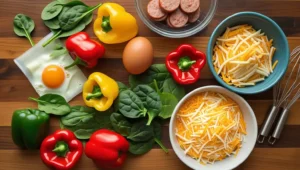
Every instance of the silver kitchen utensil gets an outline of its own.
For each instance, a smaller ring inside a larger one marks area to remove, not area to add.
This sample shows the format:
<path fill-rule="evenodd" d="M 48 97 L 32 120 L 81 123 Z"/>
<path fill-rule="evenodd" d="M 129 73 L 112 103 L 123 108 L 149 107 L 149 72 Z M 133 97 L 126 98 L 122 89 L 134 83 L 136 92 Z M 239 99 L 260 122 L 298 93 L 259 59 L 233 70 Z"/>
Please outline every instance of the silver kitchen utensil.
<path fill-rule="evenodd" d="M 273 145 L 280 136 L 285 123 L 287 119 L 289 109 L 297 100 L 300 96 L 300 45 L 291 52 L 289 64 L 289 68 L 293 69 L 284 76 L 281 80 L 273 89 L 273 105 L 270 112 L 261 129 L 261 131 L 257 139 L 258 143 L 263 143 L 265 138 L 265 137 L 269 136 L 270 131 L 281 108 L 284 110 L 281 115 L 273 133 L 269 138 L 268 142 Z M 296 76 L 293 81 L 293 75 L 297 75 Z"/>

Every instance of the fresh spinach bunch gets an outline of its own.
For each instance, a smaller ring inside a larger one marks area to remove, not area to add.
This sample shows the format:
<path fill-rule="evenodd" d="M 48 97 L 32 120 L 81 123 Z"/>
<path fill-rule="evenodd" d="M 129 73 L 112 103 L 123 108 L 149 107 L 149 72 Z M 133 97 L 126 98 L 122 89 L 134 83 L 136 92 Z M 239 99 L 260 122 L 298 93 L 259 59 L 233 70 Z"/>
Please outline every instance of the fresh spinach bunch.
<path fill-rule="evenodd" d="M 68 129 L 74 132 L 75 136 L 79 139 L 86 140 L 84 139 L 89 139 L 92 134 L 96 131 L 103 128 L 110 129 L 112 129 L 112 124 L 110 120 L 110 119 L 112 111 L 110 108 L 108 111 L 102 112 L 96 111 L 95 109 L 83 106 L 73 106 L 75 107 L 71 107 L 71 111 L 68 115 L 62 116 L 60 120 L 60 124 L 62 129 Z"/>
<path fill-rule="evenodd" d="M 63 97 L 57 94 L 46 94 L 38 98 L 29 97 L 29 99 L 34 101 L 38 102 L 38 106 L 39 110 L 43 111 L 49 114 L 60 115 L 65 115 L 71 112 L 71 109 L 69 105 Z"/>
<path fill-rule="evenodd" d="M 43 48 L 54 40 L 58 38 L 67 37 L 72 35 L 85 29 L 86 26 L 92 22 L 93 16 L 92 14 L 94 10 L 101 6 L 101 3 L 97 5 L 92 7 L 88 6 L 84 3 L 78 0 L 55 0 L 50 3 L 44 8 L 42 12 L 41 17 L 43 19 L 44 23 L 54 34 L 50 39 L 43 44 Z"/>
<path fill-rule="evenodd" d="M 23 14 L 17 14 L 15 17 L 13 22 L 14 26 L 14 31 L 18 36 L 22 36 L 27 38 L 32 46 L 34 46 L 34 43 L 32 39 L 30 33 L 34 30 L 35 26 L 35 24 L 33 20 L 30 17 Z"/>

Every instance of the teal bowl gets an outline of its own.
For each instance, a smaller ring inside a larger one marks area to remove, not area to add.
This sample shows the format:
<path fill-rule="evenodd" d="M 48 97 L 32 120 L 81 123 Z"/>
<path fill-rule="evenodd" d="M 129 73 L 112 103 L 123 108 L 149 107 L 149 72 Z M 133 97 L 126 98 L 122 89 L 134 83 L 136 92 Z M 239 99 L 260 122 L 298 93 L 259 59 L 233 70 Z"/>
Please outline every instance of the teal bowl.
<path fill-rule="evenodd" d="M 207 58 L 209 67 L 214 76 L 219 83 L 226 88 L 237 93 L 244 94 L 254 94 L 262 92 L 267 90 L 274 86 L 282 77 L 285 73 L 288 67 L 289 59 L 290 55 L 288 42 L 286 37 L 284 33 L 281 28 L 277 25 L 275 21 L 266 16 L 259 13 L 253 12 L 239 12 L 228 17 L 219 24 L 215 29 L 212 34 L 208 43 L 207 52 Z M 278 60 L 278 64 L 274 70 L 264 81 L 260 82 L 253 86 L 239 87 L 232 86 L 225 83 L 222 78 L 218 76 L 213 66 L 212 58 L 213 56 L 213 49 L 216 43 L 216 39 L 222 35 L 225 31 L 227 27 L 231 27 L 236 26 L 242 24 L 247 24 L 253 26 L 257 30 L 261 29 L 265 33 L 269 39 L 273 39 L 273 45 L 276 49 L 274 54 L 273 61 Z"/>

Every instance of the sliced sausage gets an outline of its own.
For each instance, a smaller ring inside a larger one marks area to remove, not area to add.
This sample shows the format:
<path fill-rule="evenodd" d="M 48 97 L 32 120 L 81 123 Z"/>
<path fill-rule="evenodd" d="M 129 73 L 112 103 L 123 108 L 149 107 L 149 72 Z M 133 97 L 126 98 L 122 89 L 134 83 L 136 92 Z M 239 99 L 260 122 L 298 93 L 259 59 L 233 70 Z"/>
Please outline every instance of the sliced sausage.
<path fill-rule="evenodd" d="M 154 19 L 159 19 L 165 16 L 167 14 L 160 8 L 159 4 L 159 0 L 152 0 L 148 3 L 147 7 L 147 11 L 149 16 Z"/>
<path fill-rule="evenodd" d="M 163 16 L 162 18 L 156 19 L 152 19 L 155 21 L 163 21 L 167 19 L 168 15 Z"/>
<path fill-rule="evenodd" d="M 170 22 L 170 18 L 169 16 L 166 20 L 168 26 L 172 28 L 174 27 Z"/>
<path fill-rule="evenodd" d="M 188 15 L 189 19 L 188 21 L 191 23 L 193 23 L 197 21 L 199 19 L 200 15 L 200 5 L 199 7 L 195 12 Z"/>
<path fill-rule="evenodd" d="M 194 12 L 199 8 L 200 4 L 200 0 L 181 0 L 180 7 L 185 13 L 192 13 Z"/>
<path fill-rule="evenodd" d="M 169 17 L 170 23 L 170 24 L 177 28 L 179 28 L 185 26 L 185 25 L 188 21 L 188 15 L 183 12 L 178 8 L 176 11 L 171 14 L 170 15 L 170 19 Z"/>
<path fill-rule="evenodd" d="M 175 11 L 178 7 L 179 9 L 180 1 L 181 0 L 159 0 L 160 4 L 159 2 L 161 8 L 165 11 L 170 13 L 171 12 Z"/>

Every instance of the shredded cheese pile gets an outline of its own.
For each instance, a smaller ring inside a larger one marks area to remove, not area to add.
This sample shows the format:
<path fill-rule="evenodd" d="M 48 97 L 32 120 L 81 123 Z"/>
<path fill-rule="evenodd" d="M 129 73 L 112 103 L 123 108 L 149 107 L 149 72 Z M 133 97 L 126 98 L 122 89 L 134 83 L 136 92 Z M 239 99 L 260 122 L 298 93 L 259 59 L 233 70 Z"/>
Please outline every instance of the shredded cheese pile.
<path fill-rule="evenodd" d="M 268 40 L 268 37 L 263 34 L 260 30 L 256 31 L 252 26 L 246 25 L 240 25 L 231 28 L 227 28 L 227 29 L 223 35 L 217 39 L 216 44 L 214 48 L 213 61 L 214 68 L 217 73 L 227 84 L 236 86 L 237 87 L 241 87 L 254 85 L 258 82 L 262 81 L 272 73 L 278 62 L 277 59 L 273 64 L 272 62 L 274 53 L 276 49 L 272 45 L 273 40 Z"/>
<path fill-rule="evenodd" d="M 184 150 L 185 154 L 197 160 L 202 164 L 212 164 L 216 161 L 219 161 L 233 154 L 237 154 L 242 145 L 242 143 L 246 134 L 246 125 L 239 107 L 232 99 L 219 93 L 211 92 L 205 92 L 194 96 L 187 100 L 181 107 L 177 113 L 176 118 L 176 137 L 179 143 L 180 147 Z"/>

